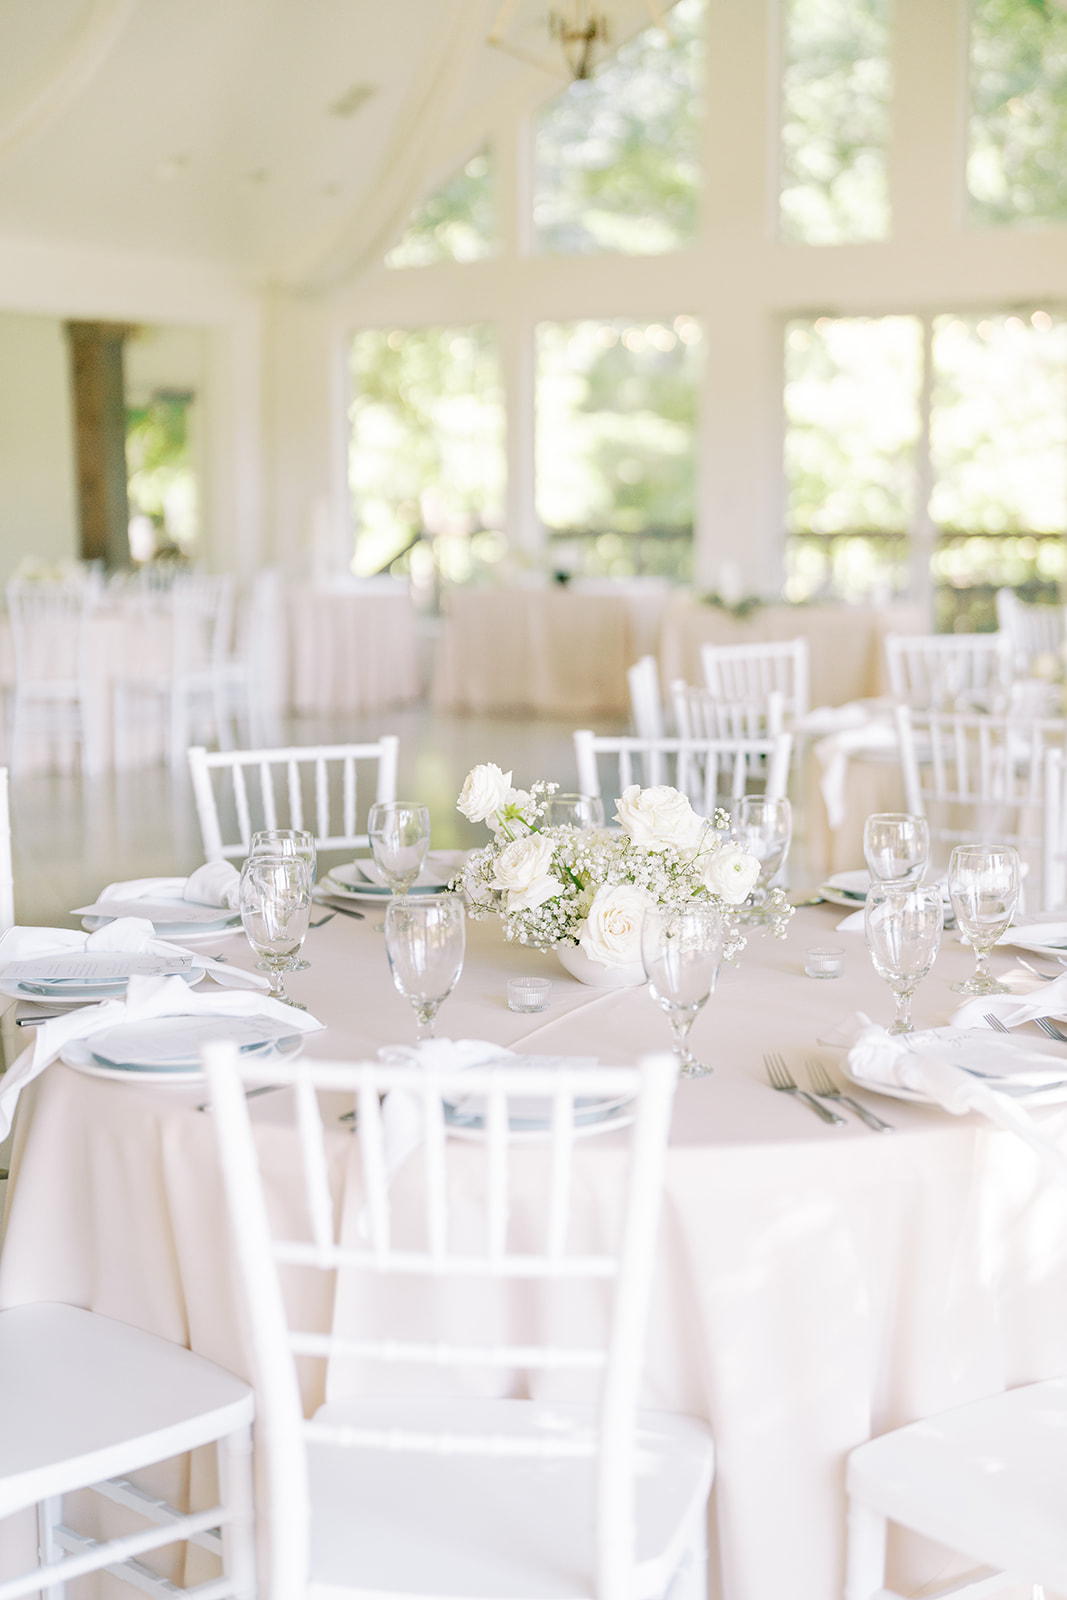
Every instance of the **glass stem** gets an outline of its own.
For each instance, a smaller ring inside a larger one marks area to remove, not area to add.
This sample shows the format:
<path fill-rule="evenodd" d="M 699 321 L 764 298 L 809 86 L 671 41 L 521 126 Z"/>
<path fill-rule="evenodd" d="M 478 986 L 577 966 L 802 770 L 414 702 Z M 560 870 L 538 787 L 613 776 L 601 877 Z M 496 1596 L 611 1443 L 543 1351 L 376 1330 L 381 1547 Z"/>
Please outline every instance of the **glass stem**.
<path fill-rule="evenodd" d="M 270 985 L 268 997 L 283 1001 L 287 999 L 284 989 L 284 966 L 271 963 L 269 967 L 269 977 Z"/>
<path fill-rule="evenodd" d="M 674 1041 L 674 1050 L 683 1065 L 692 1063 L 693 1058 L 686 1041 L 696 1013 L 688 1008 L 672 1007 L 668 1012 L 668 1020 Z"/>
<path fill-rule="evenodd" d="M 436 1015 L 440 1004 L 439 1000 L 414 1003 L 418 1024 L 416 1037 L 418 1041 L 429 1040 L 435 1037 L 434 1027 Z"/>
<path fill-rule="evenodd" d="M 984 983 L 990 983 L 994 981 L 989 965 L 990 945 L 981 946 L 974 944 L 976 963 L 974 976 Z"/>
<path fill-rule="evenodd" d="M 896 992 L 896 1012 L 894 1020 L 894 1028 L 898 1031 L 911 1031 L 912 1027 L 911 1014 L 911 1007 L 914 990 L 910 988 Z"/>

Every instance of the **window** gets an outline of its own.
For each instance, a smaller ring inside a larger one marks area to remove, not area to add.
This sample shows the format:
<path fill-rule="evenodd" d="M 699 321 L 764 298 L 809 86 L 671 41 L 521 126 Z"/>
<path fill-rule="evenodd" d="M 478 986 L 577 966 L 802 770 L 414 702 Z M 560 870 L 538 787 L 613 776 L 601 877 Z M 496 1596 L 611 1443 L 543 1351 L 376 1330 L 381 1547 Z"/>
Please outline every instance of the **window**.
<path fill-rule="evenodd" d="M 681 248 L 695 239 L 700 177 L 698 147 L 703 46 L 704 0 L 679 0 L 668 16 L 669 34 L 651 27 L 621 49 L 594 79 L 576 81 L 539 115 L 535 136 L 534 225 L 537 248 L 564 255 L 606 251 L 649 255 Z"/>
<path fill-rule="evenodd" d="M 780 225 L 784 239 L 811 245 L 832 245 L 883 239 L 889 232 L 888 150 L 890 97 L 889 0 L 783 0 L 784 20 L 782 95 Z"/>
<path fill-rule="evenodd" d="M 494 253 L 497 243 L 497 230 L 493 166 L 490 151 L 486 149 L 473 156 L 457 174 L 439 189 L 414 212 L 402 237 L 385 258 L 385 266 L 395 268 L 424 266 L 443 261 L 469 262 L 482 259 Z"/>
<path fill-rule="evenodd" d="M 504 417 L 496 339 L 493 330 L 480 326 L 363 331 L 353 341 L 351 366 L 354 395 L 351 411 L 350 482 L 358 531 L 353 571 L 364 576 L 386 571 L 409 576 L 425 594 L 434 594 L 439 577 L 464 583 L 503 557 Z"/>
<path fill-rule="evenodd" d="M 192 453 L 192 413 L 195 397 L 188 391 L 156 390 L 143 405 L 126 407 L 126 447 L 130 550 L 134 561 L 149 561 L 160 555 L 194 555 L 199 531 L 197 480 Z"/>
<path fill-rule="evenodd" d="M 968 174 L 972 221 L 994 226 L 1067 222 L 1067 11 L 1055 0 L 973 0 L 971 34 L 971 105 Z"/>
<path fill-rule="evenodd" d="M 1056 599 L 1067 566 L 1067 322 L 1039 308 L 1025 317 L 1020 313 L 934 317 L 931 328 L 932 371 L 929 417 L 921 416 L 923 327 L 917 317 L 830 319 L 792 322 L 786 332 L 787 596 L 798 601 L 823 593 L 854 599 L 907 590 L 909 539 L 927 512 L 935 530 L 931 562 L 939 627 L 950 630 L 995 627 L 994 590 L 1002 585 L 1024 590 L 1028 598 Z M 931 487 L 928 507 L 919 504 L 919 485 L 927 477 Z M 929 461 L 921 458 L 922 440 L 928 431 Z"/>
<path fill-rule="evenodd" d="M 541 324 L 538 334 L 536 490 L 538 514 L 550 532 L 550 565 L 561 572 L 616 576 L 650 573 L 687 578 L 690 569 L 694 497 L 694 428 L 701 360 L 701 329 L 691 316 L 655 322 L 593 321 Z"/>

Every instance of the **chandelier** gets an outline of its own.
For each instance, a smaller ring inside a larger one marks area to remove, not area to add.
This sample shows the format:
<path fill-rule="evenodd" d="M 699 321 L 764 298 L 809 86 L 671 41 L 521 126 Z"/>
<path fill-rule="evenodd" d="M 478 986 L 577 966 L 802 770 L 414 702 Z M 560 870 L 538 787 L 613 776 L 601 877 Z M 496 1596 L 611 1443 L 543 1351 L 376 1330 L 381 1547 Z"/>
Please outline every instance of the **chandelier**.
<path fill-rule="evenodd" d="M 625 41 L 650 24 L 666 30 L 664 10 L 673 0 L 555 0 L 551 5 L 544 0 L 502 0 L 486 42 L 548 72 L 575 81 L 591 78 L 610 47 Z"/>

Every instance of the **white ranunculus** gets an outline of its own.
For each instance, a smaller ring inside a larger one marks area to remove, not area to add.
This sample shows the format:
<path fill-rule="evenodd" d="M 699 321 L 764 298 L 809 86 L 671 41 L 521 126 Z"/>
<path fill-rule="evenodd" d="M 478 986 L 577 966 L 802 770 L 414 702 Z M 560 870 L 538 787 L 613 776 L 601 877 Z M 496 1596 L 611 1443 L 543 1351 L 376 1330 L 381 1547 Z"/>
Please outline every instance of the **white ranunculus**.
<path fill-rule="evenodd" d="M 596 893 L 579 938 L 579 944 L 591 960 L 609 968 L 618 968 L 641 960 L 641 929 L 644 912 L 653 903 L 647 891 L 624 883 L 613 887 L 603 886 Z"/>
<path fill-rule="evenodd" d="M 534 880 L 549 874 L 553 853 L 552 841 L 541 834 L 532 833 L 521 837 L 503 846 L 493 863 L 494 887 L 503 890 L 520 892 L 530 887 Z"/>
<path fill-rule="evenodd" d="M 560 880 L 548 874 L 535 877 L 524 889 L 508 891 L 507 914 L 523 910 L 534 910 L 563 892 L 564 885 Z"/>
<path fill-rule="evenodd" d="M 696 814 L 686 796 L 672 786 L 660 785 L 645 788 L 630 784 L 616 803 L 618 808 L 615 819 L 635 845 L 649 851 L 661 850 L 671 846 L 686 850 L 697 845 L 707 825 L 706 820 Z"/>
<path fill-rule="evenodd" d="M 754 889 L 760 872 L 760 861 L 735 845 L 725 845 L 708 857 L 704 865 L 703 877 L 706 888 L 729 905 L 740 905 Z"/>
<path fill-rule="evenodd" d="M 457 809 L 471 822 L 485 821 L 505 806 L 511 785 L 512 772 L 504 773 L 496 764 L 488 763 L 474 767 L 465 780 L 457 804 Z"/>

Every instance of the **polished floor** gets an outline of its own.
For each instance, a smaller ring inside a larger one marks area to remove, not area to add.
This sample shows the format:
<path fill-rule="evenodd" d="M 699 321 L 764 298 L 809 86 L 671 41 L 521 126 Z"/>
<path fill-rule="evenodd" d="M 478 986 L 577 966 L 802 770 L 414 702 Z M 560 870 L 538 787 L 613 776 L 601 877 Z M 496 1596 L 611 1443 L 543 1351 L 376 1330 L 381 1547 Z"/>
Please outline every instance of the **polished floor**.
<path fill-rule="evenodd" d="M 91 902 L 104 885 L 120 879 L 189 872 L 204 859 L 188 774 L 161 765 L 123 773 L 108 773 L 90 782 L 77 773 L 29 775 L 12 782 L 11 799 L 17 921 L 23 924 L 77 926 L 70 908 Z M 367 717 L 291 721 L 283 730 L 284 738 L 298 744 L 375 739 L 390 731 L 400 738 L 398 794 L 426 802 L 431 812 L 434 845 L 443 849 L 485 843 L 485 829 L 469 825 L 455 809 L 456 795 L 469 768 L 477 762 L 492 761 L 513 772 L 519 786 L 544 777 L 571 791 L 576 785 L 571 722 L 440 716 L 421 706 Z M 598 732 L 624 731 L 622 725 L 600 722 Z"/>

